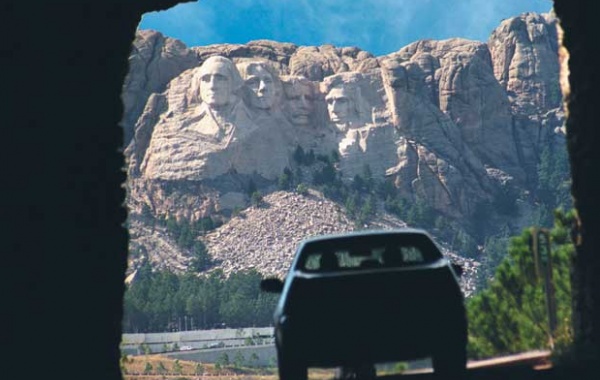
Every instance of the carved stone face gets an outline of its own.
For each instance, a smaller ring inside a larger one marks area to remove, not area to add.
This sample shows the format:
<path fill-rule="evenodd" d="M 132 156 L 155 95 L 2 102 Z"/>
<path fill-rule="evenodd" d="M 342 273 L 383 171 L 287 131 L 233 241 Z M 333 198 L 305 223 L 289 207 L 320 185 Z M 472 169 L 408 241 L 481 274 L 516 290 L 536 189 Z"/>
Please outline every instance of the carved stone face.
<path fill-rule="evenodd" d="M 334 123 L 346 123 L 355 119 L 356 117 L 352 100 L 348 91 L 343 87 L 336 87 L 331 89 L 325 98 L 330 119 Z"/>
<path fill-rule="evenodd" d="M 248 67 L 247 76 L 245 80 L 246 85 L 249 87 L 256 96 L 251 98 L 250 102 L 253 107 L 260 109 L 269 109 L 273 106 L 275 99 L 275 86 L 274 79 L 270 73 L 264 68 L 257 65 Z"/>
<path fill-rule="evenodd" d="M 208 61 L 202 66 L 200 78 L 200 95 L 203 101 L 211 107 L 216 108 L 229 104 L 232 98 L 232 79 L 230 73 L 230 69 L 224 62 L 214 61 Z"/>
<path fill-rule="evenodd" d="M 284 111 L 287 117 L 292 124 L 300 126 L 305 126 L 311 123 L 312 116 L 311 116 L 314 110 L 314 96 L 313 89 L 307 84 L 297 83 L 292 87 L 287 87 L 285 91 L 286 95 L 286 100 L 284 108 Z"/>

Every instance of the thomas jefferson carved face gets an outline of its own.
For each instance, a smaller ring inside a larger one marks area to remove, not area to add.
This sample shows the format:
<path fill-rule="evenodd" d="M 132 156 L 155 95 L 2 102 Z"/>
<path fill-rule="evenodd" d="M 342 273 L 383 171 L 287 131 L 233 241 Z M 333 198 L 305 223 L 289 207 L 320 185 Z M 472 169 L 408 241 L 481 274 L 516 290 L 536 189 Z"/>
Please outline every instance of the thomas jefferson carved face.
<path fill-rule="evenodd" d="M 289 121 L 293 124 L 299 126 L 305 126 L 310 124 L 312 120 L 312 114 L 314 110 L 314 90 L 309 83 L 295 82 L 295 83 L 284 86 L 286 98 L 284 109 L 284 111 Z"/>
<path fill-rule="evenodd" d="M 265 68 L 260 65 L 252 65 L 247 68 L 245 82 L 255 95 L 250 100 L 251 106 L 260 109 L 269 109 L 273 106 L 275 99 L 275 86 L 274 79 L 270 73 Z"/>
<path fill-rule="evenodd" d="M 200 95 L 203 101 L 212 108 L 218 108 L 226 105 L 231 102 L 233 93 L 232 76 L 231 72 L 234 68 L 232 63 L 229 63 L 223 59 L 211 59 L 221 57 L 211 57 L 202 66 L 200 76 Z"/>
<path fill-rule="evenodd" d="M 327 105 L 328 113 L 331 121 L 336 124 L 349 122 L 355 120 L 357 115 L 355 115 L 355 108 L 349 91 L 343 87 L 333 87 L 325 97 Z"/>

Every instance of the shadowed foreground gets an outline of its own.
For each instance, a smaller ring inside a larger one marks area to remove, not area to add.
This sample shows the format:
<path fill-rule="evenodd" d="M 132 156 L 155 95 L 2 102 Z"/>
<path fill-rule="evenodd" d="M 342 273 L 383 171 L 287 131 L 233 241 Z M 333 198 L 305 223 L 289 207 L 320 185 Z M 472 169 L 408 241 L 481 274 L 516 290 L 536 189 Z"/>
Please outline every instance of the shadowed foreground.
<path fill-rule="evenodd" d="M 2 7 L 4 35 L 11 36 L 1 48 L 6 69 L 4 115 L 9 131 L 5 136 L 4 197 L 3 216 L 8 222 L 3 233 L 4 303 L 8 316 L 2 340 L 10 350 L 3 367 L 3 378 L 47 378 L 58 373 L 62 379 L 80 379 L 84 373 L 87 379 L 122 380 L 119 367 L 122 309 L 128 240 L 125 228 L 123 154 L 118 150 L 124 144 L 120 124 L 123 108 L 120 96 L 135 28 L 144 12 L 168 8 L 178 2 L 174 0 L 122 2 L 60 2 L 35 4 L 10 1 Z M 596 181 L 600 156 L 597 122 L 599 104 L 597 36 L 589 31 L 597 24 L 597 2 L 555 0 L 556 10 L 566 31 L 565 45 L 571 53 L 569 61 L 571 89 L 567 127 L 573 178 L 573 193 L 581 222 L 581 237 L 574 269 L 576 342 L 600 348 L 600 233 L 600 181 Z M 471 378 L 502 379 L 599 379 L 599 372 L 586 371 L 582 363 L 573 363 L 574 367 L 535 372 L 528 367 L 469 372 Z M 35 362 L 26 354 L 34 341 L 53 342 Z M 77 350 L 82 331 L 86 332 L 87 347 Z M 46 43 L 49 36 L 60 43 Z M 593 362 L 597 363 L 599 356 L 593 353 Z M 424 374 L 412 378 L 432 378 Z"/>

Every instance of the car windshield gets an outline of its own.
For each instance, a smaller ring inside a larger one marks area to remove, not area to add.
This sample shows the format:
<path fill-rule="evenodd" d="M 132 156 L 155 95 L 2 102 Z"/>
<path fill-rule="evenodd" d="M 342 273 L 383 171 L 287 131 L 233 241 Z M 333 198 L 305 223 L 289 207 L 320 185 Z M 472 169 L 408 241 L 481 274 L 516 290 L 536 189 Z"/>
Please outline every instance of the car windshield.
<path fill-rule="evenodd" d="M 330 272 L 363 269 L 404 267 L 431 263 L 443 257 L 435 245 L 427 236 L 420 234 L 396 234 L 394 235 L 382 235 L 351 237 L 344 237 L 307 243 L 300 255 L 297 269 L 307 272 Z"/>

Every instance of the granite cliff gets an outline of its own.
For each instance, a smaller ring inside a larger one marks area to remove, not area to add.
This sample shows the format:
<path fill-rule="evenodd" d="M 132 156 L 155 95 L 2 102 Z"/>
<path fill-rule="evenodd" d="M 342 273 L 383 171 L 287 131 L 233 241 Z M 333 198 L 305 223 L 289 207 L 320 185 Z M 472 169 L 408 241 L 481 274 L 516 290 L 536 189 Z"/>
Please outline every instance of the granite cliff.
<path fill-rule="evenodd" d="M 526 14 L 503 21 L 486 43 L 461 39 L 417 41 L 393 53 L 377 57 L 358 48 L 327 45 L 312 47 L 262 40 L 241 45 L 227 44 L 188 48 L 180 42 L 146 29 L 138 32 L 130 58 L 130 70 L 123 89 L 126 154 L 128 161 L 128 201 L 132 252 L 140 252 L 158 265 L 184 271 L 191 255 L 163 230 L 154 228 L 156 220 L 173 219 L 185 224 L 209 218 L 222 226 L 194 237 L 203 242 L 217 265 L 227 271 L 253 267 L 264 273 L 281 273 L 289 264 L 294 246 L 304 236 L 362 228 L 388 228 L 405 225 L 402 208 L 418 205 L 432 217 L 419 223 L 439 235 L 441 242 L 452 249 L 456 235 L 469 236 L 472 251 L 481 251 L 482 242 L 501 225 L 514 231 L 531 222 L 531 210 L 535 209 L 540 160 L 545 148 L 564 145 L 562 101 L 558 81 L 556 21 L 549 15 Z M 367 212 L 355 212 L 358 203 Z M 132 254 L 132 264 L 141 256 Z M 474 258 L 481 252 L 468 252 Z"/>

